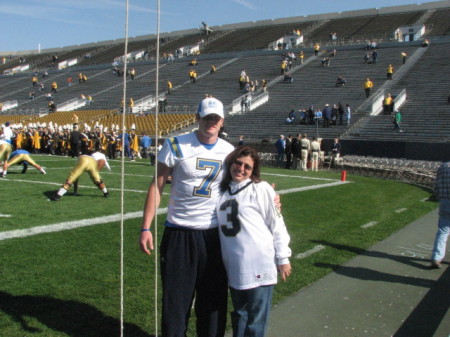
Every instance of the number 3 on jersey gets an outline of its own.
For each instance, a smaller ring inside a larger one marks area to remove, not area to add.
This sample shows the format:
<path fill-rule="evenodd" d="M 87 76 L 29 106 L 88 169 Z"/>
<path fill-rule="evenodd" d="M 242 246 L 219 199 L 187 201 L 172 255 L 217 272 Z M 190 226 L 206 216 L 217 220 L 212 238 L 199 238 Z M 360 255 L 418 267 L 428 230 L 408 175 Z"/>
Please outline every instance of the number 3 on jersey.
<path fill-rule="evenodd" d="M 226 201 L 220 205 L 220 211 L 226 211 L 227 219 L 227 224 L 220 224 L 220 228 L 224 235 L 229 237 L 232 236 L 236 236 L 239 232 L 241 230 L 241 226 L 240 221 L 238 217 L 238 204 L 235 199 L 231 199 Z"/>
<path fill-rule="evenodd" d="M 196 169 L 201 170 L 210 170 L 206 176 L 203 180 L 200 186 L 194 187 L 193 194 L 195 196 L 204 197 L 208 198 L 211 197 L 211 189 L 210 187 L 212 183 L 217 177 L 219 173 L 223 163 L 219 160 L 204 159 L 198 158 L 197 161 Z"/>

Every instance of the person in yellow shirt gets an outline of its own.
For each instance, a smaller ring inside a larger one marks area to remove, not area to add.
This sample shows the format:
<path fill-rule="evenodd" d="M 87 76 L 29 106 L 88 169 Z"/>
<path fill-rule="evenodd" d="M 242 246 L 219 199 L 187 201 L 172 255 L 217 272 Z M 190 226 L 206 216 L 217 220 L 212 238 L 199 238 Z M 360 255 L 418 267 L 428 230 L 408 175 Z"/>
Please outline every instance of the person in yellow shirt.
<path fill-rule="evenodd" d="M 365 91 L 366 97 L 367 99 L 370 95 L 371 88 L 373 88 L 373 82 L 369 79 L 371 78 L 367 78 L 363 85 Z"/>
<path fill-rule="evenodd" d="M 314 49 L 314 55 L 317 56 L 319 55 L 320 45 L 321 44 L 315 43 L 313 47 Z"/>
<path fill-rule="evenodd" d="M 387 68 L 387 78 L 388 80 L 392 80 L 392 76 L 394 72 L 394 68 L 390 63 Z"/>
<path fill-rule="evenodd" d="M 172 94 L 171 93 L 173 86 L 173 85 L 171 81 L 167 81 L 167 84 L 168 94 Z"/>
<path fill-rule="evenodd" d="M 299 55 L 300 63 L 303 64 L 304 60 L 304 52 L 302 51 L 300 51 Z"/>
<path fill-rule="evenodd" d="M 386 113 L 390 114 L 393 110 L 393 99 L 390 93 L 384 98 L 383 105 L 383 109 L 385 114 Z"/>
<path fill-rule="evenodd" d="M 57 91 L 58 86 L 56 81 L 55 81 L 51 83 L 51 91 L 54 93 L 58 92 Z"/>

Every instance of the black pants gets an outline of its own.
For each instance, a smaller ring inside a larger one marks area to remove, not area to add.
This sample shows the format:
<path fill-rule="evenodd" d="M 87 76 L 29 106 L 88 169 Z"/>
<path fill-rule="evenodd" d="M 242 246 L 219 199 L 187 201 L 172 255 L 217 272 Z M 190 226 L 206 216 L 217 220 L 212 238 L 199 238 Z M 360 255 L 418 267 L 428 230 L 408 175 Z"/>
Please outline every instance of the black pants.
<path fill-rule="evenodd" d="M 225 332 L 227 309 L 227 278 L 222 259 L 218 232 L 217 228 L 206 230 L 190 230 L 166 227 L 163 236 L 161 244 L 161 271 L 163 295 L 162 318 L 162 337 L 185 337 L 192 304 L 195 295 L 196 328 L 198 337 L 223 337 Z"/>

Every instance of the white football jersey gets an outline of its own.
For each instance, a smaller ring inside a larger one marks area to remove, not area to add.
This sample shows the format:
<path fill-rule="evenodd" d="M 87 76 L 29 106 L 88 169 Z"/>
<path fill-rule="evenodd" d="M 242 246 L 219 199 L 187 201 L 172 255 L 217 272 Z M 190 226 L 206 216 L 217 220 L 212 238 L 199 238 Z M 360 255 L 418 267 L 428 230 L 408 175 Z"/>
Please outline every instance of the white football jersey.
<path fill-rule="evenodd" d="M 229 285 L 234 288 L 240 290 L 250 289 L 265 285 L 272 285 L 277 283 L 277 270 L 276 265 L 287 264 L 291 255 L 291 251 L 288 245 L 290 240 L 283 218 L 274 205 L 275 191 L 267 182 L 253 183 L 248 179 L 240 183 L 232 182 L 229 190 L 225 192 L 220 196 L 217 208 L 222 255 L 228 278 Z"/>
<path fill-rule="evenodd" d="M 195 132 L 166 140 L 162 149 L 158 156 L 158 161 L 173 169 L 171 173 L 172 178 L 171 191 L 167 220 L 173 224 L 194 229 L 205 229 L 217 227 L 217 218 L 215 210 L 219 194 L 219 185 L 222 179 L 223 163 L 225 158 L 234 148 L 231 144 L 219 138 L 216 144 L 210 148 L 199 142 Z"/>

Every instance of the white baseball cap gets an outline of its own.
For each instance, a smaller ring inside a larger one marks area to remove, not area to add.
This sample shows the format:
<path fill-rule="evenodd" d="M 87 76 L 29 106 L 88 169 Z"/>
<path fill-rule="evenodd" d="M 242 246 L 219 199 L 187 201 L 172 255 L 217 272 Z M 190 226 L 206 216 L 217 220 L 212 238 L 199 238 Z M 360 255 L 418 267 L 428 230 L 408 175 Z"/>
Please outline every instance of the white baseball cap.
<path fill-rule="evenodd" d="M 197 111 L 201 119 L 211 114 L 216 114 L 220 116 L 222 118 L 224 118 L 224 110 L 222 102 L 221 102 L 215 98 L 209 97 L 202 100 L 198 107 L 198 111 Z"/>

